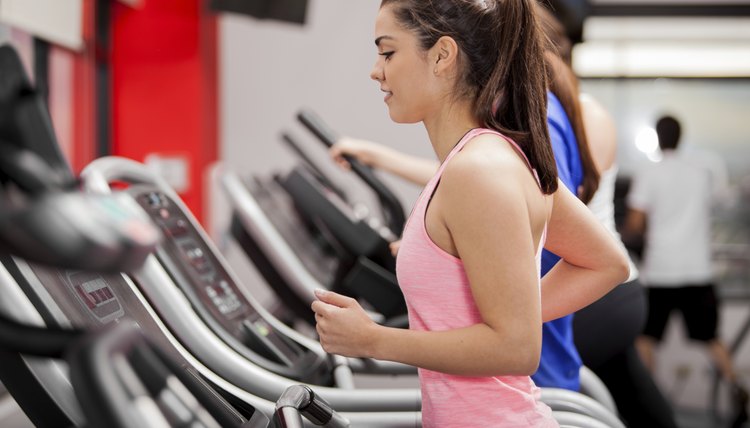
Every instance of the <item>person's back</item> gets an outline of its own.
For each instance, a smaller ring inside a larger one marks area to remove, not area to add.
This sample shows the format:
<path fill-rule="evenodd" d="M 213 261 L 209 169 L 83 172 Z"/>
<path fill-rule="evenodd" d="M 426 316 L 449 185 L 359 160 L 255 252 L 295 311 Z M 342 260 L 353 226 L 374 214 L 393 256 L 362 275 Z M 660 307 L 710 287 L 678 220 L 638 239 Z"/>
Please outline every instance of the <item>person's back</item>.
<path fill-rule="evenodd" d="M 747 393 L 738 382 L 729 351 L 718 336 L 719 304 L 714 285 L 711 261 L 711 218 L 714 196 L 720 196 L 724 181 L 708 160 L 677 150 L 681 129 L 679 121 L 667 115 L 657 122 L 656 130 L 663 153 L 663 159 L 635 176 L 628 197 L 629 210 L 626 227 L 629 234 L 645 234 L 644 254 L 640 271 L 648 290 L 648 319 L 642 336 L 638 341 L 639 352 L 647 366 L 653 370 L 655 364 L 654 347 L 661 341 L 672 311 L 681 311 L 689 338 L 706 345 L 714 362 L 731 388 L 734 407 L 733 426 L 741 426 L 747 419 Z"/>
<path fill-rule="evenodd" d="M 601 378 L 610 391 L 617 407 L 618 414 L 627 426 L 643 427 L 677 428 L 671 407 L 660 391 L 640 359 L 635 348 L 635 341 L 641 333 L 646 320 L 646 296 L 639 279 L 639 272 L 629 257 L 630 277 L 601 299 L 576 312 L 573 325 L 575 343 L 584 364 Z M 618 168 L 616 155 L 617 151 L 617 132 L 614 119 L 596 99 L 586 94 L 580 94 L 581 108 L 588 143 L 600 177 L 597 189 L 587 206 L 596 217 L 615 238 L 623 253 L 628 253 L 616 228 L 614 198 Z"/>
<path fill-rule="evenodd" d="M 664 153 L 662 161 L 651 166 L 635 181 L 631 203 L 648 211 L 648 226 L 646 230 L 646 245 L 642 269 L 643 277 L 650 285 L 680 283 L 687 281 L 704 282 L 711 280 L 710 223 L 712 192 L 712 179 L 710 170 L 696 158 L 687 153 L 669 150 Z M 638 186 L 648 186 L 644 190 Z"/>

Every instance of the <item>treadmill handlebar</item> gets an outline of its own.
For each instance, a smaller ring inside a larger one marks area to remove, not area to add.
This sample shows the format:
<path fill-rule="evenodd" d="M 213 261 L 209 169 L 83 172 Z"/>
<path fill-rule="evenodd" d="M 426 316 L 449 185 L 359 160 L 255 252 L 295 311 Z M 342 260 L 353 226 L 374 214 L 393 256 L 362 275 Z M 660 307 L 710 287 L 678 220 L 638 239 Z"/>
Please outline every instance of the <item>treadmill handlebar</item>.
<path fill-rule="evenodd" d="M 345 193 L 341 188 L 333 183 L 333 182 L 323 171 L 301 147 L 299 143 L 287 132 L 282 133 L 282 138 L 286 145 L 300 157 L 306 165 L 308 165 L 314 173 L 318 180 L 335 193 L 340 198 L 344 201 L 348 201 L 347 195 Z"/>
<path fill-rule="evenodd" d="M 126 319 L 121 322 L 108 324 L 88 333 L 68 348 L 65 357 L 70 369 L 70 381 L 87 420 L 87 427 L 138 428 L 146 426 L 180 427 L 231 428 L 267 426 L 267 417 L 255 418 L 256 423 L 252 424 L 225 400 L 222 395 L 179 360 L 174 359 L 144 333 L 135 321 Z"/>
<path fill-rule="evenodd" d="M 386 220 L 390 229 L 396 236 L 400 236 L 405 223 L 405 217 L 404 210 L 400 201 L 381 180 L 377 178 L 372 169 L 353 158 L 349 156 L 344 156 L 351 166 L 352 170 L 376 193 L 385 211 Z M 312 111 L 303 109 L 298 112 L 297 119 L 316 136 L 324 145 L 330 148 L 335 144 L 338 139 L 337 134 L 333 131 Z"/>
<path fill-rule="evenodd" d="M 291 428 L 302 427 L 300 414 L 303 415 L 315 425 L 331 428 L 348 428 L 350 424 L 348 420 L 334 411 L 328 402 L 314 392 L 310 387 L 303 385 L 292 385 L 286 389 L 276 403 L 276 410 L 275 417 L 278 425 L 282 428 Z"/>
<path fill-rule="evenodd" d="M 32 200 L 27 206 L 0 211 L 0 250 L 32 261 L 64 268 L 108 272 L 130 271 L 141 266 L 147 257 L 154 249 L 161 236 L 159 232 L 145 213 L 129 196 L 124 194 L 98 195 L 75 193 L 49 193 Z"/>
<path fill-rule="evenodd" d="M 0 349 L 33 356 L 55 358 L 62 358 L 67 347 L 70 343 L 83 335 L 82 330 L 76 330 L 58 329 L 51 327 L 38 327 L 19 323 L 0 314 Z"/>

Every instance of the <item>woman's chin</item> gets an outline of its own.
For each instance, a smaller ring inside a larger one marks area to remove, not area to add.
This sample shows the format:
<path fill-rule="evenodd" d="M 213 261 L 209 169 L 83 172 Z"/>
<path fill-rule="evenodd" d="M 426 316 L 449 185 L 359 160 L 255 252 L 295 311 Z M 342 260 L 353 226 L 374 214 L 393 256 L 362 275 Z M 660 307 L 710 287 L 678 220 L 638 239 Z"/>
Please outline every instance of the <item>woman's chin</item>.
<path fill-rule="evenodd" d="M 420 119 L 415 118 L 412 116 L 406 115 L 391 108 L 389 108 L 389 115 L 392 121 L 396 123 L 403 124 L 411 124 L 420 122 Z"/>

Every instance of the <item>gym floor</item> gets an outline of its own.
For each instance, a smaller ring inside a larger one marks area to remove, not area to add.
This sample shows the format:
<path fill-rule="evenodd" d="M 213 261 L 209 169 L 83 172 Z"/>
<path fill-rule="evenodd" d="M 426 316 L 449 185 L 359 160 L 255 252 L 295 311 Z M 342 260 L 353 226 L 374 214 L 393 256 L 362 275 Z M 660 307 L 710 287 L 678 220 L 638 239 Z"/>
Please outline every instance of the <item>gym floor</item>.
<path fill-rule="evenodd" d="M 6 393 L 0 397 L 0 427 L 7 428 L 33 428 L 34 426 L 22 412 L 13 399 Z M 724 426 L 728 425 L 723 421 L 714 421 L 710 414 L 704 410 L 696 409 L 676 409 L 677 421 L 680 428 L 710 428 Z"/>
<path fill-rule="evenodd" d="M 700 409 L 689 409 L 685 408 L 681 409 L 675 409 L 677 423 L 680 428 L 712 428 L 729 426 L 729 421 L 723 420 L 715 420 L 707 411 Z"/>

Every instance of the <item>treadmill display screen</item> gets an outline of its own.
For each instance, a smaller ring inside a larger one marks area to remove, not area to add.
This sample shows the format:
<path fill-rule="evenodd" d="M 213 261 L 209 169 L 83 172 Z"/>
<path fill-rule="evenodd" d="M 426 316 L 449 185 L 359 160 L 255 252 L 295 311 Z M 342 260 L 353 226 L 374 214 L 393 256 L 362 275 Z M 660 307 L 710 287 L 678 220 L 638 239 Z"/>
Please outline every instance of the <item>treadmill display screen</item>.
<path fill-rule="evenodd" d="M 200 315 L 212 329 L 229 344 L 244 354 L 249 350 L 271 362 L 293 368 L 295 361 L 305 356 L 303 351 L 293 342 L 287 344 L 271 325 L 266 325 L 259 331 L 255 323 L 262 318 L 242 293 L 233 279 L 205 240 L 199 229 L 193 225 L 189 217 L 178 204 L 161 191 L 150 189 L 131 187 L 131 191 L 140 205 L 147 211 L 163 233 L 164 239 L 156 251 L 157 257 Z"/>
<path fill-rule="evenodd" d="M 163 250 L 157 251 L 159 258 L 169 264 L 181 274 L 183 280 L 178 282 L 188 287 L 190 294 L 198 298 L 202 306 L 209 310 L 214 318 L 220 321 L 229 332 L 239 335 L 241 331 L 239 322 L 254 312 L 250 306 L 245 304 L 239 295 L 240 294 L 218 261 L 214 258 L 201 237 L 175 203 L 163 193 L 150 191 L 138 195 L 136 199 L 149 213 L 164 235 Z"/>
<path fill-rule="evenodd" d="M 234 291 L 229 286 L 225 280 L 220 280 L 204 287 L 207 295 L 222 314 L 228 314 L 240 309 L 241 304 Z"/>
<path fill-rule="evenodd" d="M 76 290 L 83 299 L 87 306 L 91 309 L 102 306 L 110 302 L 114 301 L 114 296 L 113 294 L 105 282 L 101 279 L 96 279 L 76 286 Z"/>
<path fill-rule="evenodd" d="M 118 318 L 124 315 L 124 311 L 110 285 L 104 277 L 95 273 L 79 271 L 81 272 L 70 272 L 67 274 L 70 285 L 75 294 L 83 304 L 100 322 L 105 323 Z"/>

